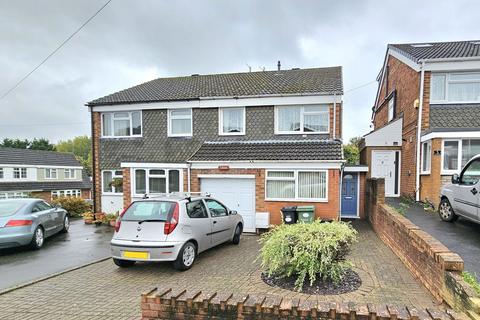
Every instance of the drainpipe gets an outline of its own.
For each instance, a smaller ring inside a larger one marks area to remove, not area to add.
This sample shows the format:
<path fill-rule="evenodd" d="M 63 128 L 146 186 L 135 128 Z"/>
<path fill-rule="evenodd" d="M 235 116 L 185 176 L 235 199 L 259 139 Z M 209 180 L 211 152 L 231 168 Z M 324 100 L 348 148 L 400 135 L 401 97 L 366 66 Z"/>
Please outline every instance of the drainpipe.
<path fill-rule="evenodd" d="M 334 93 L 334 97 L 333 112 L 333 139 L 337 138 L 336 137 L 336 93 Z"/>
<path fill-rule="evenodd" d="M 422 61 L 421 69 L 420 84 L 419 108 L 418 122 L 417 127 L 417 133 L 416 156 L 416 179 L 415 192 L 416 202 L 420 201 L 420 176 L 421 144 L 422 118 L 423 105 L 424 85 L 424 81 L 425 61 Z"/>
<path fill-rule="evenodd" d="M 93 201 L 94 221 L 95 219 L 95 214 L 98 208 L 98 204 L 96 198 L 97 193 L 96 192 L 96 185 L 97 181 L 96 172 L 96 163 L 95 158 L 96 160 L 95 148 L 96 144 L 94 126 L 94 117 L 93 108 L 89 106 L 89 110 L 91 118 L 91 135 L 92 143 L 91 141 L 92 155 L 92 195 Z"/>
<path fill-rule="evenodd" d="M 343 175 L 344 171 L 345 163 L 342 163 L 340 173 L 339 193 L 339 208 L 338 212 L 339 222 L 341 219 L 341 215 L 342 193 Z"/>

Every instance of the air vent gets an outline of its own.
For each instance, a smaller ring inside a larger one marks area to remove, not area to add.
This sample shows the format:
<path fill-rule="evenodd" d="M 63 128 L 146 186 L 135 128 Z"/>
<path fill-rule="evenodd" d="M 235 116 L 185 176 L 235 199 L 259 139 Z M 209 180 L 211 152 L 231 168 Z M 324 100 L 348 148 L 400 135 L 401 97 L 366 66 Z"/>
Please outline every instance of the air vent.
<path fill-rule="evenodd" d="M 193 74 L 190 76 L 194 77 L 198 77 L 200 75 L 198 74 Z"/>
<path fill-rule="evenodd" d="M 422 44 L 412 44 L 411 46 L 415 48 L 421 48 L 430 47 L 434 46 L 431 44 L 426 43 Z"/>
<path fill-rule="evenodd" d="M 290 70 L 300 70 L 300 68 L 293 68 Z"/>

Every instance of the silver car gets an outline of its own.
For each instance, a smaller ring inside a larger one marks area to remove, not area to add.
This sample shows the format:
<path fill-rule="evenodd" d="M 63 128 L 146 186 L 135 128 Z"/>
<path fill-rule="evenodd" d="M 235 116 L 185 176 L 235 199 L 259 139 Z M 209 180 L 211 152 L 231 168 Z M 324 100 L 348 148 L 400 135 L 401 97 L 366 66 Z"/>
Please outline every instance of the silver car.
<path fill-rule="evenodd" d="M 239 244 L 244 224 L 242 217 L 235 211 L 230 210 L 218 200 L 208 197 L 193 197 L 177 195 L 168 195 L 160 197 L 136 201 L 131 203 L 129 207 L 121 214 L 116 223 L 114 236 L 111 242 L 111 251 L 114 263 L 121 268 L 131 266 L 137 261 L 173 261 L 175 269 L 184 270 L 191 268 L 198 254 L 222 243 L 230 241 L 235 244 Z"/>
<path fill-rule="evenodd" d="M 53 235 L 59 232 L 68 232 L 69 226 L 69 219 L 67 213 L 64 209 L 55 207 L 40 199 L 5 199 L 0 201 L 0 248 L 7 248 L 19 246 L 29 245 L 34 249 L 39 249 L 43 246 L 45 238 Z"/>
<path fill-rule="evenodd" d="M 452 183 L 443 187 L 441 191 L 441 201 L 439 207 L 439 214 L 442 220 L 449 222 L 455 221 L 460 216 L 475 222 L 480 223 L 480 155 L 477 155 L 470 160 L 464 167 L 459 175 L 455 173 L 452 177 Z"/>

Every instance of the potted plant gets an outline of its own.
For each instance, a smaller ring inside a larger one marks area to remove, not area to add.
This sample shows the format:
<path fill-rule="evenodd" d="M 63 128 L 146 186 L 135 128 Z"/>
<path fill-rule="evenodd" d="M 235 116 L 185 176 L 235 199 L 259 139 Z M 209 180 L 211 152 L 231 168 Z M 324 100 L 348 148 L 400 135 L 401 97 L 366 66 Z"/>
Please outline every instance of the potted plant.
<path fill-rule="evenodd" d="M 110 186 L 115 188 L 118 191 L 122 190 L 123 186 L 123 179 L 119 178 L 114 178 L 109 184 Z"/>
<path fill-rule="evenodd" d="M 117 218 L 117 216 L 114 212 L 113 214 L 106 214 L 103 221 L 104 223 L 113 227 L 115 226 Z"/>
<path fill-rule="evenodd" d="M 87 212 L 82 215 L 82 216 L 85 223 L 86 224 L 92 224 L 94 220 L 94 216 L 92 212 Z"/>

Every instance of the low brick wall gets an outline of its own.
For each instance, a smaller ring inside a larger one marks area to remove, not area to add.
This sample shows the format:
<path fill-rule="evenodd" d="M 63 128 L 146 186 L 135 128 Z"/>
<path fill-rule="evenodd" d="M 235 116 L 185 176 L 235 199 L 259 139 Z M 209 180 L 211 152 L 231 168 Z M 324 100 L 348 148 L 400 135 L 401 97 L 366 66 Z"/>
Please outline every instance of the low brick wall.
<path fill-rule="evenodd" d="M 421 310 L 411 308 L 386 305 L 356 304 L 352 302 L 344 303 L 332 303 L 314 300 L 292 300 L 274 296 L 225 294 L 217 293 L 206 293 L 199 291 L 176 290 L 169 288 L 156 288 L 149 292 L 142 294 L 141 300 L 142 320 L 165 319 L 280 319 L 318 319 L 365 320 L 395 320 L 399 319 L 412 320 L 447 320 L 462 319 L 462 316 L 452 311 L 443 312 L 431 309 Z"/>

